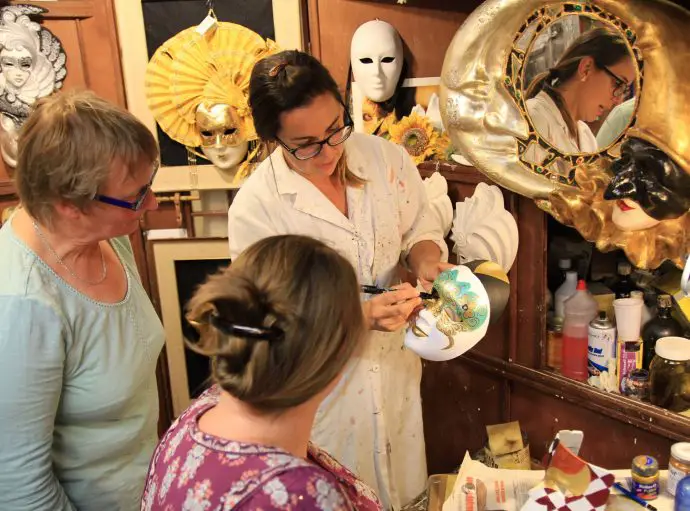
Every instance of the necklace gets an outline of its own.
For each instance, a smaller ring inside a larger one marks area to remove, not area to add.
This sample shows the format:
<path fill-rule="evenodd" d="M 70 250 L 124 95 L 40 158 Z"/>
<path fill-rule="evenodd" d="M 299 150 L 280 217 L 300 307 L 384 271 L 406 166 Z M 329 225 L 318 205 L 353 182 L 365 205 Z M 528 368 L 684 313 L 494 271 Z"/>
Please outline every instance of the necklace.
<path fill-rule="evenodd" d="M 104 281 L 107 275 L 107 269 L 104 252 L 99 244 L 102 267 L 102 274 L 100 278 L 94 281 L 84 279 L 75 274 L 72 270 L 62 259 L 53 248 L 48 241 L 41 230 L 35 218 L 32 222 L 34 229 L 44 245 L 50 252 L 59 264 L 66 269 L 73 278 L 88 285 L 93 286 L 100 284 Z"/>

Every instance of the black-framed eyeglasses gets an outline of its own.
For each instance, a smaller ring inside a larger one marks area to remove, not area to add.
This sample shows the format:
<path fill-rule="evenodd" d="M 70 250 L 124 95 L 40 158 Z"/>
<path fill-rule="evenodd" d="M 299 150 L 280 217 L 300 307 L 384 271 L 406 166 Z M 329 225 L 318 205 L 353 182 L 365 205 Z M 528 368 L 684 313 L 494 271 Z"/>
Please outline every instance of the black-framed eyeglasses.
<path fill-rule="evenodd" d="M 346 108 L 344 110 L 344 125 L 326 138 L 320 141 L 313 142 L 293 148 L 288 147 L 283 141 L 276 137 L 276 139 L 282 147 L 298 160 L 307 160 L 316 157 L 322 150 L 325 144 L 334 147 L 343 143 L 349 138 L 354 128 L 354 124 Z"/>
<path fill-rule="evenodd" d="M 137 211 L 141 209 L 151 189 L 153 182 L 158 171 L 158 164 L 156 164 L 150 182 L 142 187 L 138 193 L 134 201 L 128 201 L 100 194 L 95 194 L 92 200 L 133 211 Z"/>
<path fill-rule="evenodd" d="M 609 75 L 614 81 L 615 87 L 613 91 L 613 96 L 617 98 L 620 97 L 626 97 L 631 90 L 633 84 L 629 84 L 618 76 L 605 66 L 601 66 L 601 69 Z"/>

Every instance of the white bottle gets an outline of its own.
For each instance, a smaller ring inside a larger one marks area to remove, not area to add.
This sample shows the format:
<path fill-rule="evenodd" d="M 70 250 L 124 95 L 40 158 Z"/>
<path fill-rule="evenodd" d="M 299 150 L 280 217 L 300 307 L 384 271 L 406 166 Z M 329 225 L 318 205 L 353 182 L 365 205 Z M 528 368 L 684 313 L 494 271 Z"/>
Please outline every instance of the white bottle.
<path fill-rule="evenodd" d="M 642 313 L 641 328 L 643 328 L 647 322 L 649 322 L 654 316 L 650 310 L 646 305 L 644 301 L 644 293 L 641 291 L 632 291 L 629 297 L 643 301 Z"/>
<path fill-rule="evenodd" d="M 574 271 L 566 271 L 566 280 L 556 291 L 554 299 L 554 316 L 556 317 L 565 318 L 564 304 L 566 300 L 572 296 L 576 292 L 578 280 L 578 274 Z"/>

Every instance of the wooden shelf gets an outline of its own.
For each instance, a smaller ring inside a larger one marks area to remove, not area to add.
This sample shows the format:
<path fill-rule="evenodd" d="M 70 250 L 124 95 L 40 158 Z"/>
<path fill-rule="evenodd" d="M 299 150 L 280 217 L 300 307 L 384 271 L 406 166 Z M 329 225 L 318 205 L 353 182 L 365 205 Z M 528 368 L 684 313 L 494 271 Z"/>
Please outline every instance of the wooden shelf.
<path fill-rule="evenodd" d="M 690 418 L 669 411 L 649 404 L 620 395 L 606 392 L 549 371 L 533 369 L 517 364 L 504 361 L 475 351 L 464 356 L 464 361 L 478 368 L 560 399 L 564 400 L 606 416 L 673 440 L 686 441 L 690 436 Z"/>

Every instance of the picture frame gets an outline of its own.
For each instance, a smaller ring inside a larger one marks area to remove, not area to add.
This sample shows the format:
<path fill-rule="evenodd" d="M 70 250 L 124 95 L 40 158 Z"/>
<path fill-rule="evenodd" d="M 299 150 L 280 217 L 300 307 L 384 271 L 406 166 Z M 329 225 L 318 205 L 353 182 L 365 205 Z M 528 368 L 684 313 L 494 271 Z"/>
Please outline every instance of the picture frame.
<path fill-rule="evenodd" d="M 156 121 L 148 108 L 144 87 L 144 78 L 148 61 L 148 56 L 143 11 L 141 0 L 114 0 L 116 23 L 118 28 L 122 67 L 128 110 L 143 122 L 156 137 L 157 133 Z M 197 190 L 225 190 L 236 189 L 240 186 L 234 182 L 234 173 L 220 170 L 211 164 L 197 165 L 161 166 L 152 187 L 155 193 L 183 192 Z M 306 8 L 304 0 L 272 0 L 276 44 L 283 49 L 304 49 Z"/>
<path fill-rule="evenodd" d="M 171 400 L 174 417 L 178 416 L 188 407 L 192 400 L 185 348 L 185 338 L 183 328 L 183 318 L 178 280 L 177 263 L 188 261 L 230 261 L 228 240 L 223 238 L 207 238 L 183 239 L 157 239 L 148 241 L 151 257 L 152 272 L 155 276 L 156 288 L 154 292 L 154 298 L 157 302 L 165 333 L 165 360 L 169 375 Z"/>

